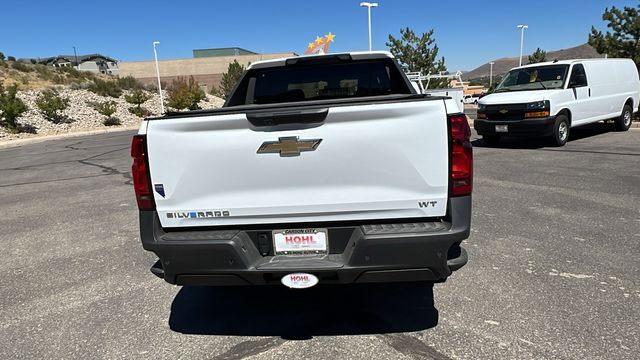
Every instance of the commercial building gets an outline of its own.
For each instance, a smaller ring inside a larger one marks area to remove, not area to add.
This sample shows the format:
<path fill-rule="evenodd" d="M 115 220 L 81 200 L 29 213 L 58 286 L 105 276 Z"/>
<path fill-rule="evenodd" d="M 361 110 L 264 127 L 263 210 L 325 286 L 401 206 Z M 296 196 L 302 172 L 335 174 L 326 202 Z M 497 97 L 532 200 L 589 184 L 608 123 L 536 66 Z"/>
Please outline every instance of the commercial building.
<path fill-rule="evenodd" d="M 216 49 L 199 49 L 193 51 L 194 58 L 167 60 L 159 60 L 159 66 L 161 81 L 167 84 L 180 77 L 192 77 L 204 88 L 208 91 L 219 85 L 223 73 L 227 71 L 228 65 L 235 60 L 242 65 L 246 66 L 250 63 L 262 60 L 296 56 L 293 52 L 262 54 L 255 53 L 241 48 L 218 48 Z M 155 63 L 152 59 L 148 61 L 131 61 L 118 63 L 120 76 L 131 76 L 144 83 L 153 84 L 157 82 Z"/>

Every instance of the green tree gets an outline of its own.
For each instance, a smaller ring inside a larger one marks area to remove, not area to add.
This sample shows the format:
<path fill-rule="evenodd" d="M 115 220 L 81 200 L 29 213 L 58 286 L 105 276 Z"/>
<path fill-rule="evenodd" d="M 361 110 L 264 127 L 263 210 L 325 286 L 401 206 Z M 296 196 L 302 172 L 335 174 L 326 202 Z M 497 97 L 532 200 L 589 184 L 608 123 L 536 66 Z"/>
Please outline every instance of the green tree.
<path fill-rule="evenodd" d="M 26 105 L 21 99 L 17 97 L 17 85 L 15 84 L 5 89 L 0 81 L 0 125 L 4 126 L 6 130 L 12 133 L 15 133 L 19 131 L 17 119 L 28 109 Z"/>
<path fill-rule="evenodd" d="M 530 64 L 543 62 L 546 61 L 546 51 L 545 51 L 538 47 L 533 54 L 529 55 L 528 58 Z"/>
<path fill-rule="evenodd" d="M 67 108 L 69 104 L 69 99 L 65 97 L 60 96 L 59 92 L 55 89 L 46 89 L 37 97 L 36 104 L 41 114 L 48 120 L 56 124 L 60 123 L 66 118 L 60 113 Z"/>
<path fill-rule="evenodd" d="M 5 60 L 5 56 L 3 52 L 0 52 L 0 61 L 4 61 Z"/>
<path fill-rule="evenodd" d="M 408 28 L 400 29 L 401 37 L 398 39 L 389 34 L 389 40 L 386 44 L 401 65 L 404 71 L 409 72 L 415 72 L 419 71 L 425 74 L 439 74 L 447 71 L 444 57 L 437 59 L 439 49 L 433 37 L 434 29 L 417 36 L 414 31 Z M 430 88 L 446 86 L 446 80 L 430 81 Z"/>
<path fill-rule="evenodd" d="M 245 66 L 240 64 L 234 58 L 234 61 L 228 65 L 228 68 L 226 72 L 222 74 L 221 82 L 217 88 L 216 87 L 212 88 L 211 94 L 226 99 L 235 85 L 240 79 L 245 70 Z"/>
<path fill-rule="evenodd" d="M 609 23 L 606 26 L 612 30 L 605 33 L 597 30 L 593 26 L 589 35 L 588 43 L 596 49 L 601 54 L 606 54 L 610 57 L 629 58 L 633 59 L 638 67 L 640 64 L 640 3 L 637 8 L 625 6 L 622 10 L 612 5 L 611 9 L 606 8 L 601 18 Z"/>
<path fill-rule="evenodd" d="M 206 98 L 206 95 L 192 76 L 187 82 L 184 78 L 180 78 L 173 80 L 171 85 L 168 90 L 168 95 L 167 106 L 174 109 L 179 110 L 187 109 L 192 110 L 196 110 L 200 108 L 198 104 L 200 101 Z"/>
<path fill-rule="evenodd" d="M 141 88 L 135 88 L 129 95 L 125 95 L 125 100 L 129 103 L 135 105 L 135 107 L 128 108 L 130 112 L 140 117 L 148 116 L 149 111 L 141 106 L 142 104 L 151 99 L 151 96 L 145 91 Z"/>

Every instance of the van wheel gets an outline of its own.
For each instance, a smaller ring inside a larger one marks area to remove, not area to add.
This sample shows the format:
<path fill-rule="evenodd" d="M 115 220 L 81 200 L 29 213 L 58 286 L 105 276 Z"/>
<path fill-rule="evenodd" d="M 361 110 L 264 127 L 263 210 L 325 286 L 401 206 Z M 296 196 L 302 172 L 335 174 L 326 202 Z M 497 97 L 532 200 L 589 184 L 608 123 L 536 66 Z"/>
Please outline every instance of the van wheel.
<path fill-rule="evenodd" d="M 483 137 L 482 137 L 485 144 L 489 146 L 497 146 L 500 141 L 500 135 L 483 135 Z"/>
<path fill-rule="evenodd" d="M 568 140 L 569 136 L 570 129 L 568 119 L 566 115 L 558 115 L 555 122 L 554 126 L 553 137 L 553 144 L 556 146 L 564 146 Z"/>
<path fill-rule="evenodd" d="M 616 130 L 621 131 L 626 131 L 630 128 L 632 120 L 632 109 L 629 105 L 625 105 L 622 112 L 621 116 L 615 119 L 615 124 Z"/>

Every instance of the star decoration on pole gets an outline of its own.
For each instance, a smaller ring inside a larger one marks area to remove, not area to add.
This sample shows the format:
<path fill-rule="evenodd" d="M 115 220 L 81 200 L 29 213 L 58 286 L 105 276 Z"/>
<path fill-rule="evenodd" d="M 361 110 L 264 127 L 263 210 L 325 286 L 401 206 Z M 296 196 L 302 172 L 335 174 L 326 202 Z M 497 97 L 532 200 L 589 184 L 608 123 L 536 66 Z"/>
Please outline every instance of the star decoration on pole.
<path fill-rule="evenodd" d="M 330 43 L 334 41 L 335 35 L 330 32 L 324 37 L 317 36 L 314 42 L 310 42 L 305 52 L 306 55 L 313 54 L 324 54 L 328 53 Z"/>

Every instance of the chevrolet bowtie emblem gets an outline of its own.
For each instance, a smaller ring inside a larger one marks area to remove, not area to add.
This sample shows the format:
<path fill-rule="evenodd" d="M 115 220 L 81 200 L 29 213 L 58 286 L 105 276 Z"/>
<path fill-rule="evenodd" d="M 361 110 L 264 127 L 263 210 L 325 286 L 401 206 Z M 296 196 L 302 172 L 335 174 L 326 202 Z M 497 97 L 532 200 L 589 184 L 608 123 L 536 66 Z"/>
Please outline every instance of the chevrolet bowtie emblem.
<path fill-rule="evenodd" d="M 498 111 L 500 112 L 499 113 L 501 114 L 505 114 L 510 110 L 506 109 L 502 109 Z"/>
<path fill-rule="evenodd" d="M 298 140 L 298 137 L 280 137 L 278 141 L 267 141 L 262 144 L 257 151 L 258 154 L 265 153 L 279 153 L 281 157 L 288 157 L 299 156 L 301 152 L 308 151 L 314 151 L 319 145 L 322 139 L 318 139 Z"/>

